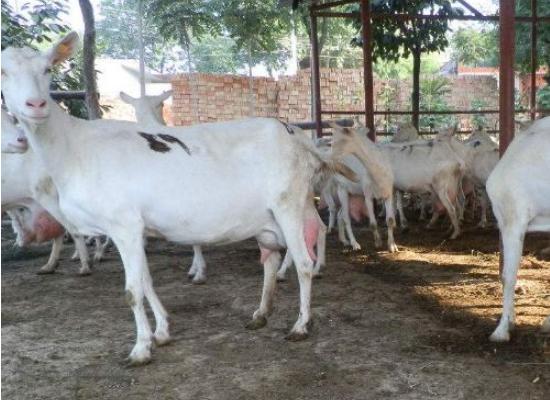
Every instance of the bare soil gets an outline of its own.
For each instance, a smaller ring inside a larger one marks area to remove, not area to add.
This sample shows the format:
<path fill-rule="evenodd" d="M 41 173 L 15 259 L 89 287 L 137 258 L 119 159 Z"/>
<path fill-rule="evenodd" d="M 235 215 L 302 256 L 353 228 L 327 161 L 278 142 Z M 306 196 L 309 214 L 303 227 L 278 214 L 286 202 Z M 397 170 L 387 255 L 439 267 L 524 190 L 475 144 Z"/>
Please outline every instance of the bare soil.
<path fill-rule="evenodd" d="M 68 260 L 73 246 L 66 246 L 57 274 L 46 276 L 35 273 L 47 260 L 49 245 L 20 250 L 13 249 L 13 238 L 6 228 L 2 230 L 2 393 L 6 399 L 415 399 L 550 399 L 550 336 L 539 333 L 540 324 L 550 312 L 550 263 L 535 255 L 548 244 L 548 236 L 531 235 L 527 238 L 516 298 L 518 321 L 511 343 L 496 345 L 487 341 L 501 311 L 501 289 L 498 277 L 498 233 L 495 228 L 483 230 L 467 226 L 460 240 L 445 241 L 444 229 L 427 231 L 415 223 L 409 232 L 396 235 L 400 253 L 374 252 L 371 233 L 356 226 L 357 238 L 366 250 L 355 252 L 343 249 L 333 233 L 327 242 L 327 264 L 322 278 L 314 281 L 312 309 L 314 322 L 310 339 L 295 344 L 284 339 L 298 314 L 298 287 L 294 270 L 290 271 L 288 282 L 279 283 L 275 310 L 266 328 L 251 332 L 244 328 L 259 302 L 263 277 L 255 241 L 206 250 L 208 283 L 196 287 L 188 282 L 185 274 L 193 256 L 189 248 L 154 240 L 149 243 L 148 256 L 157 292 L 171 315 L 172 344 L 154 350 L 152 364 L 134 369 L 123 364 L 134 340 L 134 323 L 131 311 L 124 302 L 122 266 L 117 251 L 112 249 L 90 277 L 77 276 L 77 264 Z"/>

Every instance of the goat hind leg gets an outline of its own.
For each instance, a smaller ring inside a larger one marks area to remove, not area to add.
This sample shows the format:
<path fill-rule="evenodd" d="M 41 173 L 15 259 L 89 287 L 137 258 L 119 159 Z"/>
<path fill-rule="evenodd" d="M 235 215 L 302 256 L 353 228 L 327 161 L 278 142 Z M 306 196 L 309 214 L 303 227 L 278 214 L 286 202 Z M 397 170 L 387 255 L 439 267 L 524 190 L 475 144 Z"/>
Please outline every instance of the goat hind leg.
<path fill-rule="evenodd" d="M 292 208 L 293 204 L 288 207 L 273 210 L 277 222 L 282 229 L 285 240 L 294 260 L 297 272 L 300 290 L 300 312 L 297 320 L 287 337 L 288 340 L 295 341 L 306 339 L 308 335 L 308 328 L 310 321 L 310 310 L 311 292 L 313 269 L 313 262 L 310 257 L 305 239 L 304 230 L 303 211 Z"/>
<path fill-rule="evenodd" d="M 510 329 L 512 329 L 515 321 L 514 302 L 514 293 L 517 280 L 517 274 L 520 264 L 523 246 L 524 234 L 525 230 L 518 226 L 514 226 L 513 229 L 502 232 L 503 256 L 502 285 L 503 283 L 503 311 L 497 327 L 490 337 L 490 340 L 494 342 L 507 342 L 510 338 Z"/>

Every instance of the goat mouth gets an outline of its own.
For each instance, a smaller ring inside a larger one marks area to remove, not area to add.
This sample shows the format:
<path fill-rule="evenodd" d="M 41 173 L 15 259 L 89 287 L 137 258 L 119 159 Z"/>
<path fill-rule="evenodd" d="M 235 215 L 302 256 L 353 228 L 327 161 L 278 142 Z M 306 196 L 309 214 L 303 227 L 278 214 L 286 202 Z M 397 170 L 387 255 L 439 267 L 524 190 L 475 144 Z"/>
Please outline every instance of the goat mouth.
<path fill-rule="evenodd" d="M 22 151 L 26 151 L 28 149 L 28 145 L 26 144 L 22 145 L 18 145 L 12 144 L 11 147 L 16 150 Z"/>
<path fill-rule="evenodd" d="M 44 122 L 45 121 L 49 118 L 49 115 L 34 115 L 22 114 L 21 116 L 23 120 L 27 121 L 27 122 L 39 124 Z"/>

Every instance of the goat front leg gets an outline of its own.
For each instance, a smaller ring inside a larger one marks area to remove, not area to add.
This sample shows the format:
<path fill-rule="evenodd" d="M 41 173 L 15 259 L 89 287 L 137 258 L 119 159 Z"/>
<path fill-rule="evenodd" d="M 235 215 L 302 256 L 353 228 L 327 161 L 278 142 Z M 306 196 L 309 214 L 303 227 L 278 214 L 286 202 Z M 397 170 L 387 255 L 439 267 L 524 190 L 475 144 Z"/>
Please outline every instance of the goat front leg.
<path fill-rule="evenodd" d="M 89 255 L 85 240 L 83 236 L 75 234 L 70 234 L 73 238 L 74 243 L 76 251 L 79 256 L 81 264 L 79 271 L 79 275 L 83 276 L 91 274 L 91 271 Z"/>
<path fill-rule="evenodd" d="M 264 268 L 264 280 L 262 292 L 262 296 L 259 308 L 254 313 L 251 321 L 246 326 L 247 329 L 255 330 L 264 327 L 267 323 L 267 318 L 271 313 L 273 306 L 273 299 L 276 288 L 277 276 L 277 268 L 279 267 L 281 259 L 279 251 L 272 251 L 261 248 L 263 254 L 268 254 L 263 264 Z M 291 252 L 287 251 L 288 255 Z"/>
<path fill-rule="evenodd" d="M 487 193 L 484 188 L 483 190 L 482 188 L 479 198 L 479 200 L 481 208 L 481 218 L 478 227 L 483 228 L 487 227 L 487 210 L 489 201 L 488 200 Z"/>
<path fill-rule="evenodd" d="M 396 197 L 396 205 L 400 220 L 401 230 L 403 231 L 407 231 L 408 229 L 408 222 L 403 209 L 403 195 L 401 191 L 397 190 L 395 191 Z M 387 212 L 387 205 L 386 207 L 386 214 Z"/>
<path fill-rule="evenodd" d="M 286 273 L 289 267 L 292 266 L 293 262 L 292 256 L 289 250 L 287 249 L 285 256 L 281 265 L 278 271 L 277 272 L 277 281 L 286 281 Z"/>
<path fill-rule="evenodd" d="M 59 263 L 60 256 L 61 250 L 63 246 L 63 242 L 64 234 L 63 234 L 58 237 L 53 239 L 52 243 L 52 247 L 48 261 L 44 266 L 39 269 L 38 274 L 49 274 L 54 273 Z"/>
<path fill-rule="evenodd" d="M 397 252 L 398 250 L 394 237 L 394 230 L 396 226 L 394 210 L 392 197 L 385 199 L 384 202 L 386 213 L 387 234 L 388 236 L 387 241 L 388 249 L 390 253 Z"/>
<path fill-rule="evenodd" d="M 194 255 L 192 264 L 189 270 L 188 275 L 189 279 L 192 279 L 192 284 L 202 284 L 206 282 L 206 263 L 202 253 L 202 248 L 198 245 L 193 246 Z"/>
<path fill-rule="evenodd" d="M 150 277 L 147 270 L 147 262 L 143 245 L 143 236 L 141 232 L 137 232 L 133 235 L 127 234 L 117 235 L 117 234 L 111 236 L 118 249 L 122 259 L 125 273 L 125 297 L 128 304 L 131 308 L 134 315 L 137 333 L 136 338 L 136 342 L 128 358 L 130 365 L 138 365 L 147 363 L 151 360 L 152 332 L 144 307 L 145 288 L 149 283 Z"/>
<path fill-rule="evenodd" d="M 357 241 L 353 233 L 350 216 L 349 203 L 349 195 L 347 191 L 343 188 L 338 188 L 337 192 L 341 207 L 339 215 L 339 219 L 341 217 L 348 237 L 353 250 L 361 250 L 361 246 Z M 344 245 L 346 243 L 343 241 Z"/>
<path fill-rule="evenodd" d="M 376 248 L 382 248 L 382 242 L 378 227 L 377 221 L 374 212 L 373 196 L 369 188 L 363 188 L 364 198 L 366 208 L 369 221 L 369 225 L 374 237 L 374 243 Z"/>
<path fill-rule="evenodd" d="M 326 258 L 326 240 L 327 228 L 320 217 L 318 213 L 314 213 L 316 214 L 316 218 L 318 222 L 319 227 L 316 245 L 317 253 L 317 259 L 313 271 L 313 277 L 320 277 L 321 273 L 320 271 L 323 266 L 325 266 Z"/>
<path fill-rule="evenodd" d="M 94 237 L 95 249 L 94 258 L 93 256 L 93 261 L 99 263 L 104 257 L 106 251 L 111 242 L 110 237 L 109 239 L 108 235 L 103 243 L 101 243 L 101 239 L 99 236 L 95 236 L 97 237 Z"/>

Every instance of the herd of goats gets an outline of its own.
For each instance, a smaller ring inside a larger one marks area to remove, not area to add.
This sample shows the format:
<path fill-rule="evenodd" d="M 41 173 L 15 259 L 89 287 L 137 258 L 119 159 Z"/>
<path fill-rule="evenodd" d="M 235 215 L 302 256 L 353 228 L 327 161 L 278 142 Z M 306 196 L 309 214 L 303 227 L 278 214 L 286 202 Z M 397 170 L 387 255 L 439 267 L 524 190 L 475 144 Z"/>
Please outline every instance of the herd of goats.
<path fill-rule="evenodd" d="M 367 138 L 367 128 L 357 122 L 352 128 L 331 124 L 332 140 L 313 140 L 298 128 L 271 118 L 254 118 L 184 127 L 166 127 L 161 114 L 162 103 L 171 93 L 135 99 L 121 92 L 121 98 L 135 107 L 137 122 L 109 120 L 84 120 L 72 117 L 49 97 L 51 68 L 71 58 L 78 44 L 78 34 L 71 32 L 46 52 L 11 47 L 2 51 L 2 91 L 7 109 L 2 111 L 2 211 L 8 212 L 20 244 L 54 240 L 50 257 L 40 273 L 55 272 L 66 231 L 73 237 L 83 275 L 91 272 L 85 237 L 96 238 L 95 260 L 100 260 L 109 240 L 115 244 L 122 259 L 125 275 L 125 297 L 135 316 L 137 338 L 128 360 L 135 365 L 150 361 L 153 343 L 160 346 L 170 341 L 167 313 L 154 290 L 144 249 L 148 236 L 193 246 L 194 256 L 189 275 L 196 284 L 206 280 L 206 265 L 200 246 L 231 243 L 255 237 L 259 247 L 264 279 L 261 301 L 247 327 L 253 330 L 267 325 L 277 281 L 284 279 L 287 268 L 294 263 L 297 272 L 300 294 L 300 315 L 287 337 L 290 341 L 306 339 L 310 325 L 310 301 L 312 280 L 325 262 L 325 235 L 336 227 L 340 241 L 360 250 L 350 221 L 367 215 L 377 248 L 382 245 L 373 201 L 381 201 L 387 229 L 387 246 L 390 253 L 398 250 L 393 235 L 398 215 L 401 228 L 408 227 L 403 208 L 404 199 L 419 199 L 424 216 L 428 207 L 433 211 L 429 226 L 433 226 L 442 214 L 451 220 L 451 239 L 458 238 L 468 198 L 478 199 L 482 209 L 480 225 L 486 225 L 489 199 L 502 236 L 504 263 L 502 275 L 504 301 L 502 317 L 490 340 L 508 342 L 514 322 L 514 290 L 526 231 L 550 231 L 550 117 L 539 119 L 519 132 L 500 161 L 497 143 L 483 130 L 476 131 L 464 141 L 455 137 L 453 128 L 441 130 L 432 140 L 421 139 L 413 126 L 401 126 L 389 143 L 376 144 Z M 329 224 L 325 226 L 313 201 L 316 194 L 329 210 Z M 153 311 L 155 322 L 154 332 L 145 313 L 144 297 Z M 550 333 L 550 316 L 543 321 L 542 329 Z M 283 261 L 280 252 L 287 249 Z"/>

